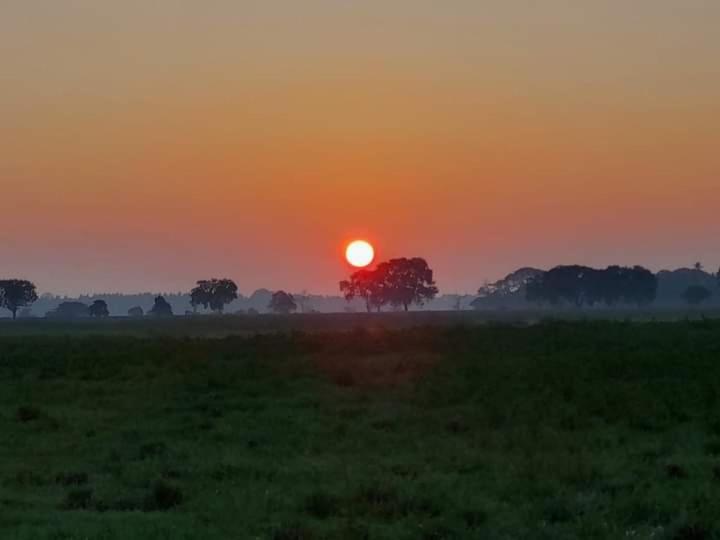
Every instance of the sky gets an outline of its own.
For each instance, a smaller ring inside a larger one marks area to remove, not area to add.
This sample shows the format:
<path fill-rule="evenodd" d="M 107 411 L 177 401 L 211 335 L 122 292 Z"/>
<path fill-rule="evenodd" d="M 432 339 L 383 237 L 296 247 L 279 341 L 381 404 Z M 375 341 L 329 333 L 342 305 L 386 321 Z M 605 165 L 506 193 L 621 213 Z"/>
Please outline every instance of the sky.
<path fill-rule="evenodd" d="M 433 269 L 442 292 L 468 292 L 521 266 L 642 264 L 654 270 L 702 263 L 715 271 L 720 261 L 720 2 L 709 0 L 514 1 L 510 0 L 283 0 L 126 0 L 122 2 L 1 0 L 0 27 L 0 276 L 31 278 L 44 293 L 185 291 L 201 278 L 231 277 L 246 294 L 259 287 L 330 294 L 349 271 L 341 256 L 345 242 L 358 236 L 374 243 L 379 257 L 424 256 Z"/>

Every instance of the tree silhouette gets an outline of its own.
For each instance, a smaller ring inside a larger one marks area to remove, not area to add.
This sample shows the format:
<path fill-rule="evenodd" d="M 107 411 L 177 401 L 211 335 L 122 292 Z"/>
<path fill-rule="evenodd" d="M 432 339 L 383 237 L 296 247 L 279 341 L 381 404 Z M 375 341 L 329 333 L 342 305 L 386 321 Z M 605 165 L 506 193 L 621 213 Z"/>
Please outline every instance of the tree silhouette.
<path fill-rule="evenodd" d="M 95 300 L 92 305 L 88 309 L 89 315 L 92 317 L 100 318 L 109 317 L 109 310 L 107 304 L 104 300 Z"/>
<path fill-rule="evenodd" d="M 272 311 L 279 314 L 288 314 L 295 311 L 298 308 L 292 295 L 281 290 L 274 293 L 273 294 L 268 307 Z"/>
<path fill-rule="evenodd" d="M 346 301 L 350 301 L 357 297 L 364 299 L 368 313 L 374 308 L 379 310 L 383 303 L 381 291 L 382 285 L 375 270 L 362 269 L 355 272 L 351 275 L 349 280 L 344 280 L 339 283 L 340 290 L 343 294 Z"/>
<path fill-rule="evenodd" d="M 712 296 L 712 292 L 704 286 L 698 285 L 690 285 L 686 290 L 683 295 L 683 297 L 689 305 L 693 306 L 697 306 L 701 304 L 707 300 Z"/>
<path fill-rule="evenodd" d="M 571 266 L 559 266 L 535 277 L 527 284 L 526 293 L 527 300 L 533 302 L 545 302 L 555 305 L 567 303 L 580 307 L 585 305 L 592 306 L 601 302 L 610 307 L 620 302 L 641 306 L 649 304 L 656 299 L 658 287 L 657 277 L 651 271 L 639 266 L 631 267 L 611 266 L 604 270 L 599 270 L 583 266 L 575 265 Z"/>
<path fill-rule="evenodd" d="M 546 272 L 542 270 L 530 267 L 523 267 L 509 274 L 504 278 L 492 283 L 487 281 L 477 290 L 477 298 L 471 301 L 470 306 L 476 310 L 480 310 L 490 308 L 513 307 L 524 308 L 527 300 L 526 296 L 528 284 Z"/>
<path fill-rule="evenodd" d="M 659 285 L 657 276 L 649 270 L 641 266 L 635 266 L 629 273 L 629 275 L 624 282 L 626 283 L 627 290 L 623 295 L 624 300 L 629 303 L 634 303 L 640 306 L 646 306 L 653 303 L 657 298 Z"/>
<path fill-rule="evenodd" d="M 11 311 L 13 319 L 17 319 L 17 312 L 19 308 L 27 306 L 38 300 L 36 286 L 31 282 L 26 280 L 12 279 L 0 281 L 0 306 Z"/>
<path fill-rule="evenodd" d="M 155 299 L 154 304 L 152 308 L 149 312 L 149 314 L 158 317 L 168 317 L 173 316 L 172 306 L 167 302 L 163 296 L 157 296 Z"/>
<path fill-rule="evenodd" d="M 406 312 L 411 304 L 417 304 L 422 305 L 425 301 L 433 299 L 437 295 L 438 291 L 433 278 L 433 272 L 424 259 L 416 257 L 411 259 L 405 258 L 392 259 L 379 264 L 375 271 L 375 279 L 380 283 L 379 292 L 384 304 L 388 303 L 394 306 L 402 306 Z"/>
<path fill-rule="evenodd" d="M 131 317 L 136 318 L 140 318 L 144 316 L 144 311 L 141 306 L 137 306 L 130 308 L 128 311 L 128 316 Z"/>
<path fill-rule="evenodd" d="M 238 288 L 234 281 L 227 279 L 213 279 L 207 280 L 202 280 L 197 282 L 197 286 L 191 290 L 191 305 L 195 308 L 201 304 L 206 310 L 208 307 L 213 311 L 221 314 L 224 310 L 224 306 L 230 303 L 238 297 L 237 292 Z"/>

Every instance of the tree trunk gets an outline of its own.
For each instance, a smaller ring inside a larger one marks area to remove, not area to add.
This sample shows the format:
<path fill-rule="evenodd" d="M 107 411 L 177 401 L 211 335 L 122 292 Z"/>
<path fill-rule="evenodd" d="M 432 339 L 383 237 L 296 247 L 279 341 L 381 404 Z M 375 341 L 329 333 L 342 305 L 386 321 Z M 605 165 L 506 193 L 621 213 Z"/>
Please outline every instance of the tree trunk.
<path fill-rule="evenodd" d="M 17 309 L 16 307 L 11 309 L 12 315 L 13 320 L 16 320 Z"/>
<path fill-rule="evenodd" d="M 404 311 L 407 312 L 408 310 L 408 304 L 406 303 L 404 303 Z"/>

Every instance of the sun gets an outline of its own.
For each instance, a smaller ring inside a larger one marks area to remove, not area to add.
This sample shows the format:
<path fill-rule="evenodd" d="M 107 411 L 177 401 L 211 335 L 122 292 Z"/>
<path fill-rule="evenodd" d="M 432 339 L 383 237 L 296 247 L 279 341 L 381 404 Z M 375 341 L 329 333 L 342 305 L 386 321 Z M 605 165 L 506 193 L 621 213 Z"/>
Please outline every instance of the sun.
<path fill-rule="evenodd" d="M 346 249 L 346 258 L 349 264 L 355 267 L 360 268 L 366 267 L 372 263 L 375 256 L 375 252 L 373 247 L 369 242 L 362 240 L 355 240 L 348 245 Z"/>

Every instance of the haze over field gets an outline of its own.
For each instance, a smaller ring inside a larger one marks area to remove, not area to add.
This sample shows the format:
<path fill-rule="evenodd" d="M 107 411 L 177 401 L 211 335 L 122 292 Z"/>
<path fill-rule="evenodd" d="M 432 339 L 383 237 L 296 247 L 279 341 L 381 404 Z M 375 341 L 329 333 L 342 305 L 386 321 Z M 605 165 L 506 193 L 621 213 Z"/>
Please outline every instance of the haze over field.
<path fill-rule="evenodd" d="M 654 270 L 686 266 L 700 260 L 713 271 L 720 265 L 720 153 L 720 68 L 720 2 L 655 0 L 588 2 L 500 2 L 406 0 L 351 2 L 331 0 L 299 2 L 238 1 L 192 2 L 171 1 L 106 3 L 76 0 L 50 2 L 7 0 L 0 17 L 0 184 L 3 206 L 0 216 L 1 275 L 30 278 L 44 291 L 73 294 L 96 291 L 188 290 L 199 277 L 230 276 L 246 293 L 263 286 L 337 294 L 337 282 L 348 273 L 341 253 L 347 239 L 371 239 L 381 259 L 415 254 L 428 258 L 442 291 L 475 291 L 484 279 L 497 279 L 521 266 L 643 264 Z"/>

